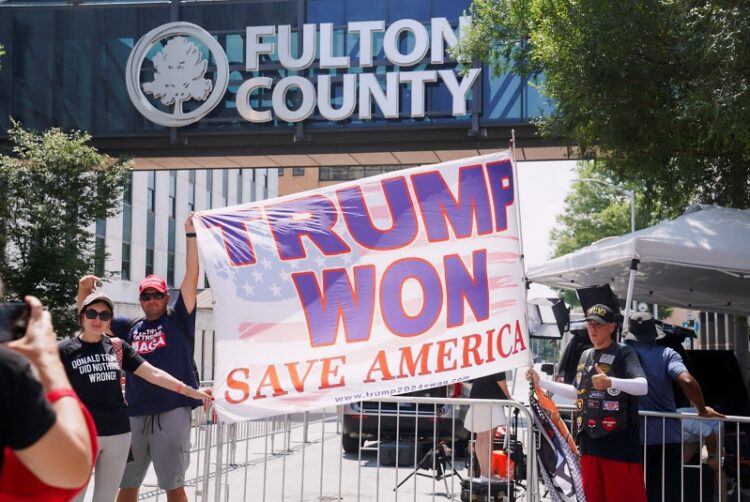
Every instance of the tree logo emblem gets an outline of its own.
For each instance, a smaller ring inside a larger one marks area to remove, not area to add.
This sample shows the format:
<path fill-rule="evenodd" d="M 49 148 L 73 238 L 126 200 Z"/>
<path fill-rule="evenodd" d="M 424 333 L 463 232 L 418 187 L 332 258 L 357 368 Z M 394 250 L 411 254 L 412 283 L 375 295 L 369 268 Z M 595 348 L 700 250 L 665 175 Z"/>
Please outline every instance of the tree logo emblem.
<path fill-rule="evenodd" d="M 228 84 L 229 66 L 225 52 L 216 40 L 206 31 L 195 24 L 184 22 L 173 22 L 155 28 L 142 37 L 135 45 L 129 56 L 126 68 L 126 83 L 129 96 L 134 105 L 142 115 L 152 122 L 167 127 L 182 127 L 198 121 L 212 111 L 224 97 Z M 152 59 L 154 70 L 153 81 L 140 83 L 142 68 L 148 54 L 165 39 L 169 39 Z M 198 41 L 206 47 L 216 64 L 214 81 L 205 77 L 209 61 L 204 58 L 200 48 L 190 41 L 189 37 Z M 188 102 L 193 100 L 202 103 L 192 110 L 185 112 L 183 107 Z M 156 107 L 146 95 L 150 95 L 171 111 L 166 112 Z"/>

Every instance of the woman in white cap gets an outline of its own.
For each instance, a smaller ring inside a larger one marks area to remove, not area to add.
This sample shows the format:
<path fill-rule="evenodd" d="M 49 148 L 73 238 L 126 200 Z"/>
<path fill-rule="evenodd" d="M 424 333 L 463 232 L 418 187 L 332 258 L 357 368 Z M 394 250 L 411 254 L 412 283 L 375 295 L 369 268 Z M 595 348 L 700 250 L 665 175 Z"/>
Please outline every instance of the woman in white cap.
<path fill-rule="evenodd" d="M 74 389 L 93 417 L 96 425 L 99 444 L 98 458 L 95 465 L 93 502 L 112 502 L 115 498 L 127 461 L 130 445 L 130 427 L 121 388 L 121 371 L 128 371 L 155 385 L 180 393 L 192 398 L 208 400 L 213 399 L 205 389 L 197 389 L 187 386 L 170 375 L 148 363 L 124 341 L 108 336 L 114 308 L 113 302 L 106 294 L 94 291 L 82 302 L 79 312 L 81 334 L 59 342 L 59 352 L 68 376 Z M 86 488 L 74 500 L 83 500 Z"/>

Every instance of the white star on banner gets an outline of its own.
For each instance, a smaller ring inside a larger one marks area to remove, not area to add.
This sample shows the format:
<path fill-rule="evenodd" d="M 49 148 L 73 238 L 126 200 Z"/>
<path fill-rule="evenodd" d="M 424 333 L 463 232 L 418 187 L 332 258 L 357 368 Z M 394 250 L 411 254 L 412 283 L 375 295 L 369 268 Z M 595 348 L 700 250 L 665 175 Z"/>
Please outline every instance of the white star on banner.
<path fill-rule="evenodd" d="M 246 295 L 250 296 L 254 295 L 254 286 L 251 285 L 247 282 L 245 282 L 243 286 L 244 292 L 245 290 Z"/>
<path fill-rule="evenodd" d="M 261 263 L 263 266 L 265 270 L 266 270 L 270 269 L 272 264 L 271 261 L 264 257 L 264 258 L 261 259 Z"/>
<path fill-rule="evenodd" d="M 263 275 L 259 270 L 255 269 L 251 274 L 254 278 L 256 282 L 260 282 L 262 279 Z"/>
<path fill-rule="evenodd" d="M 274 283 L 269 289 L 272 291 L 274 297 L 275 296 L 281 296 L 281 288 L 279 287 Z"/>

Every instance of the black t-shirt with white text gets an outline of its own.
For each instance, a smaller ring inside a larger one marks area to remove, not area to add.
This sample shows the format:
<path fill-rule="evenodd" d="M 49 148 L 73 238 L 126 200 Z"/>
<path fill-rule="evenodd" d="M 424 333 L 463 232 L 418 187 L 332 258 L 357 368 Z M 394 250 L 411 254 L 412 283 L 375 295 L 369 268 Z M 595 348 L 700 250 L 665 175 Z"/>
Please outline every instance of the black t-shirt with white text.
<path fill-rule="evenodd" d="M 120 369 L 111 339 L 107 336 L 103 336 L 100 342 L 93 343 L 85 342 L 78 336 L 61 341 L 58 346 L 68 377 L 74 389 L 93 417 L 99 436 L 108 436 L 130 432 L 129 422 L 120 382 Z M 126 342 L 122 341 L 122 370 L 132 373 L 145 361 Z"/>
<path fill-rule="evenodd" d="M 55 423 L 56 415 L 51 405 L 46 399 L 44 390 L 40 382 L 33 376 L 29 362 L 25 358 L 9 349 L 0 346 L 0 471 L 2 470 L 3 452 L 6 446 L 16 450 L 24 449 L 36 443 Z"/>

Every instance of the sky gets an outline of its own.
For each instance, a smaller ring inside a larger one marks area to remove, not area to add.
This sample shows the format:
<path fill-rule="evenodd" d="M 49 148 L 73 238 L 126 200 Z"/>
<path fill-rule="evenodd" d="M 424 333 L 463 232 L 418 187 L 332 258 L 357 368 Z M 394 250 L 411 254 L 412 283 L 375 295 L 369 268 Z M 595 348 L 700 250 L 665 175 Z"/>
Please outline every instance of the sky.
<path fill-rule="evenodd" d="M 550 258 L 553 249 L 549 239 L 550 231 L 556 223 L 556 216 L 563 211 L 565 197 L 571 192 L 571 183 L 574 178 L 575 161 L 548 161 L 544 162 L 517 162 L 517 169 L 523 243 L 526 267 L 542 264 Z M 528 296 L 529 300 L 537 297 L 558 296 L 548 287 L 533 283 Z"/>

